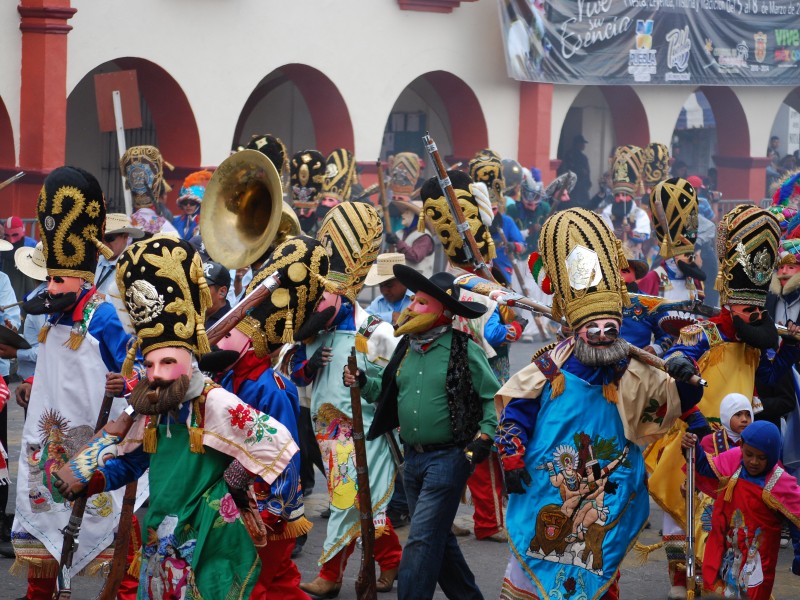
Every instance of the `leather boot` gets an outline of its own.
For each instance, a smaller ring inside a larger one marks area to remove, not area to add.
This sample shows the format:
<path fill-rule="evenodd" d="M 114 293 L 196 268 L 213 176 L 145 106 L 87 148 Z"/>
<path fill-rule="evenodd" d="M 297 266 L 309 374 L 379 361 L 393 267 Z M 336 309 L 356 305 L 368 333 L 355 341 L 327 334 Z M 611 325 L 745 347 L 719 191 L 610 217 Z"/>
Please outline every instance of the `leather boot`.
<path fill-rule="evenodd" d="M 314 598 L 323 599 L 329 599 L 338 597 L 342 584 L 329 581 L 320 577 L 316 577 L 312 582 L 306 583 L 300 583 L 299 588 Z"/>

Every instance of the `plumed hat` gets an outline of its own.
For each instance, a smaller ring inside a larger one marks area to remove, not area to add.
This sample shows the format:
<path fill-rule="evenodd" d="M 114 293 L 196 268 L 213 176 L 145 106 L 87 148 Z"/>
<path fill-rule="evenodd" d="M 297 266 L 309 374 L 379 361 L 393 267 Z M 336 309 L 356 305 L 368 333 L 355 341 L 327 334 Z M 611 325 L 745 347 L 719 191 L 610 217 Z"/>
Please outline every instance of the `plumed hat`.
<path fill-rule="evenodd" d="M 592 320 L 605 318 L 622 319 L 622 308 L 631 303 L 619 270 L 628 266 L 619 241 L 599 215 L 581 208 L 573 208 L 555 214 L 545 221 L 539 240 L 539 252 L 553 291 L 553 316 L 557 319 L 565 316 L 570 327 L 574 330 Z"/>
<path fill-rule="evenodd" d="M 261 134 L 259 135 L 253 135 L 247 145 L 246 149 L 258 150 L 268 157 L 275 167 L 283 182 L 288 172 L 288 153 L 286 147 L 280 138 L 269 134 Z"/>
<path fill-rule="evenodd" d="M 142 354 L 164 347 L 184 347 L 195 355 L 207 353 L 210 349 L 204 326 L 206 310 L 211 306 L 211 295 L 206 281 L 200 256 L 188 242 L 172 236 L 157 235 L 149 239 L 134 243 L 125 250 L 118 261 L 116 278 L 120 294 L 126 306 L 137 337 L 129 349 L 122 372 L 129 377 L 137 349 L 141 349 Z"/>
<path fill-rule="evenodd" d="M 505 204 L 505 189 L 506 185 L 503 175 L 503 165 L 500 156 L 495 152 L 490 149 L 483 149 L 477 153 L 469 162 L 469 175 L 474 182 L 483 182 L 487 186 L 492 204 L 496 204 L 504 210 Z"/>
<path fill-rule="evenodd" d="M 651 212 L 655 223 L 655 230 L 660 246 L 660 255 L 665 258 L 672 258 L 676 256 L 694 253 L 698 229 L 698 202 L 695 189 L 688 181 L 682 178 L 671 178 L 657 184 L 651 191 L 649 198 Z"/>
<path fill-rule="evenodd" d="M 642 149 L 643 158 L 642 173 L 642 178 L 645 184 L 651 187 L 663 180 L 669 177 L 670 156 L 669 149 L 666 145 L 656 142 L 652 142 Z"/>
<path fill-rule="evenodd" d="M 413 192 L 420 174 L 420 163 L 419 156 L 412 152 L 400 152 L 394 156 L 389 165 L 390 175 L 390 179 L 389 186 L 393 194 L 393 198 L 400 196 L 409 198 Z"/>
<path fill-rule="evenodd" d="M 720 294 L 720 304 L 738 303 L 764 307 L 773 270 L 778 259 L 778 249 L 780 237 L 780 229 L 777 219 L 766 210 L 750 205 L 739 205 L 725 215 L 718 225 L 717 246 L 719 261 L 719 273 L 717 277 L 715 288 Z"/>
<path fill-rule="evenodd" d="M 383 234 L 383 226 L 380 216 L 371 205 L 361 202 L 344 202 L 332 208 L 327 214 L 320 225 L 317 238 L 330 256 L 330 268 L 327 279 L 326 290 L 346 297 L 354 302 L 364 283 L 365 278 L 370 268 L 377 258 Z"/>
<path fill-rule="evenodd" d="M 307 236 L 296 236 L 277 246 L 263 266 L 255 275 L 246 290 L 248 294 L 265 279 L 278 272 L 281 284 L 235 326 L 252 340 L 255 353 L 259 358 L 266 357 L 274 346 L 294 342 L 294 333 L 305 321 L 307 316 L 313 312 L 324 290 L 330 262 L 328 255 L 322 245 L 316 240 Z"/>
<path fill-rule="evenodd" d="M 179 192 L 179 196 L 176 203 L 180 204 L 186 200 L 194 200 L 199 203 L 203 203 L 202 202 L 206 188 L 213 175 L 209 170 L 203 170 L 194 172 L 189 174 L 184 180 Z"/>
<path fill-rule="evenodd" d="M 642 167 L 644 158 L 642 149 L 636 146 L 628 145 L 618 147 L 615 152 L 612 170 L 612 193 L 616 195 L 620 193 L 626 194 L 634 197 L 639 196 L 643 193 L 643 188 L 641 178 Z"/>
<path fill-rule="evenodd" d="M 164 162 L 160 152 L 155 146 L 145 145 L 129 147 L 119 162 L 121 173 L 126 179 L 126 184 L 132 195 L 133 204 L 135 209 L 153 206 L 155 200 L 160 193 L 163 185 L 163 168 Z"/>
<path fill-rule="evenodd" d="M 772 202 L 768 210 L 778 219 L 780 226 L 783 231 L 787 231 L 791 223 L 798 212 L 798 202 L 800 199 L 800 172 L 794 172 L 781 181 L 775 188 L 772 198 Z"/>
<path fill-rule="evenodd" d="M 351 152 L 343 148 L 339 148 L 331 152 L 326 159 L 325 174 L 322 187 L 322 195 L 334 197 L 341 202 L 347 201 L 350 197 L 351 188 L 355 175 L 355 161 Z"/>
<path fill-rule="evenodd" d="M 104 234 L 106 210 L 102 189 L 93 175 L 79 168 L 65 166 L 53 170 L 45 180 L 38 199 L 37 216 L 48 274 L 52 276 L 79 277 L 93 284 L 99 250 L 110 258 L 114 254 L 101 241 Z"/>
<path fill-rule="evenodd" d="M 318 195 L 322 189 L 326 171 L 326 163 L 325 158 L 318 150 L 309 149 L 295 153 L 291 159 L 290 168 L 290 183 L 294 208 L 305 209 L 315 209 L 319 201 Z"/>
<path fill-rule="evenodd" d="M 437 178 L 433 176 L 424 183 L 421 190 L 421 198 L 423 202 L 423 210 L 420 216 L 420 228 L 424 219 L 431 226 L 443 246 L 444 250 L 452 264 L 460 267 L 471 266 L 464 251 L 464 244 L 446 198 Z M 479 204 L 470 187 L 472 181 L 468 175 L 460 171 L 448 171 L 447 174 L 453 186 L 456 197 L 472 232 L 483 261 L 492 260 L 496 255 L 495 246 L 488 227 L 491 222 L 491 210 L 485 221 L 481 216 L 487 212 L 481 210 Z"/>

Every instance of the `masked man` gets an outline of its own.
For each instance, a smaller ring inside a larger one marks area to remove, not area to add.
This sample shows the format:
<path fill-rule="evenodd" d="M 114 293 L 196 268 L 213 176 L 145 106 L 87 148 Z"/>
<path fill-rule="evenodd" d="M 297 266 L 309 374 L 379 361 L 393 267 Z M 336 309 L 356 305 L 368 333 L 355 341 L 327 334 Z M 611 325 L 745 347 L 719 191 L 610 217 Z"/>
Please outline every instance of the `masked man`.
<path fill-rule="evenodd" d="M 616 149 L 612 172 L 612 192 L 614 196 L 613 202 L 603 210 L 602 217 L 613 230 L 618 238 L 630 244 L 636 256 L 642 256 L 642 243 L 648 240 L 651 234 L 650 220 L 646 212 L 637 205 L 637 200 L 641 194 L 641 175 L 643 155 L 641 148 L 634 146 L 621 146 Z"/>
<path fill-rule="evenodd" d="M 239 398 L 206 379 L 198 369 L 196 358 L 209 349 L 203 322 L 210 298 L 199 256 L 187 242 L 171 236 L 157 236 L 129 247 L 118 263 L 117 280 L 138 336 L 128 352 L 125 367 L 129 369 L 137 348 L 143 353 L 146 375 L 132 392 L 126 414 L 136 416 L 124 440 L 123 419 L 110 424 L 59 473 L 58 489 L 70 497 L 85 490 L 89 494 L 116 489 L 143 474 L 148 467 L 151 496 L 142 538 L 139 598 L 201 598 L 249 597 L 260 565 L 254 542 L 266 543 L 263 525 L 248 507 L 251 484 L 257 476 L 270 485 L 288 466 L 297 448 L 287 429 L 280 422 L 242 402 Z"/>
<path fill-rule="evenodd" d="M 756 396 L 755 388 L 764 384 L 775 384 L 800 357 L 800 349 L 791 339 L 785 338 L 776 354 L 773 350 L 779 346 L 779 339 L 773 320 L 763 309 L 777 256 L 780 231 L 777 219 L 768 212 L 757 207 L 740 205 L 725 215 L 718 226 L 718 247 L 720 251 L 720 273 L 716 287 L 721 296 L 722 310 L 719 316 L 681 329 L 679 341 L 666 353 L 666 357 L 685 356 L 696 361 L 709 386 L 698 408 L 711 421 L 715 423 L 720 413 L 720 403 L 727 394 L 735 392 Z M 649 490 L 652 497 L 664 510 L 664 544 L 668 557 L 672 587 L 669 598 L 685 597 L 685 573 L 678 568 L 685 555 L 684 539 L 687 520 L 684 499 L 679 491 L 684 478 L 680 469 L 683 463 L 680 441 L 685 428 L 681 425 L 667 436 L 647 448 L 645 456 L 650 477 Z M 754 411 L 760 410 L 760 403 L 755 400 Z"/>
<path fill-rule="evenodd" d="M 317 578 L 299 587 L 315 597 L 335 597 L 339 592 L 347 561 L 360 534 L 351 402 L 349 390 L 342 385 L 341 373 L 353 346 L 358 352 L 358 361 L 368 373 L 386 364 L 397 342 L 391 325 L 365 312 L 356 301 L 371 266 L 378 256 L 383 229 L 379 215 L 369 204 L 358 202 L 343 202 L 330 210 L 322 221 L 317 238 L 332 256 L 325 291 L 316 313 L 298 331 L 295 337 L 307 340 L 294 356 L 293 381 L 299 385 L 311 385 L 311 412 L 315 421 L 316 435 L 328 473 L 328 490 L 331 510 Z M 386 517 L 387 505 L 392 495 L 396 469 L 387 438 L 383 436 L 366 444 L 373 517 L 376 531 L 375 558 L 381 568 L 378 590 L 391 591 L 396 576 L 402 550 L 391 523 Z M 372 422 L 375 407 L 365 404 L 362 409 L 365 431 Z"/>
<path fill-rule="evenodd" d="M 509 499 L 507 522 L 512 552 L 500 598 L 529 599 L 578 594 L 590 598 L 619 598 L 617 579 L 621 561 L 647 520 L 649 510 L 643 461 L 638 444 L 654 440 L 668 431 L 678 416 L 691 408 L 701 398 L 701 389 L 679 382 L 696 374 L 692 361 L 677 355 L 666 365 L 669 374 L 628 358 L 628 344 L 618 337 L 623 308 L 629 299 L 620 277 L 620 267 L 627 265 L 618 242 L 599 216 L 583 209 L 569 209 L 549 218 L 543 227 L 539 248 L 554 293 L 553 314 L 557 318 L 565 317 L 573 335 L 537 354 L 532 364 L 517 373 L 499 391 L 495 400 L 501 414 L 496 439 L 504 469 Z"/>
<path fill-rule="evenodd" d="M 322 188 L 325 175 L 325 158 L 318 150 L 308 149 L 294 154 L 290 162 L 290 178 L 292 205 L 298 217 L 302 230 L 312 236 L 316 234 L 317 220 L 316 210 L 319 204 L 320 199 L 319 195 Z"/>
<path fill-rule="evenodd" d="M 63 537 L 61 531 L 70 519 L 71 507 L 61 492 L 52 485 L 51 476 L 92 436 L 104 395 L 121 396 L 126 386 L 120 375 L 130 337 L 123 329 L 114 307 L 97 294 L 94 285 L 98 248 L 112 255 L 103 242 L 105 207 L 101 186 L 90 173 L 71 167 L 61 167 L 53 171 L 45 180 L 37 208 L 47 271 L 47 290 L 25 302 L 24 309 L 30 314 L 47 314 L 47 320 L 39 335 L 38 358 L 32 383 L 20 383 L 17 393 L 23 402 L 28 401 L 20 455 L 15 520 L 12 527 L 12 540 L 17 557 L 13 570 L 28 575 L 27 599 L 50 599 L 54 591 Z M 72 574 L 98 572 L 99 566 L 110 559 L 123 493 L 104 493 L 90 497 L 83 520 L 79 545 L 72 561 Z M 122 597 L 133 598 L 136 592 L 136 578 L 125 578 L 121 588 Z M 110 415 L 117 416 L 124 407 L 124 401 L 115 401 Z M 146 499 L 147 489 L 145 484 L 139 491 L 137 506 Z"/>
<path fill-rule="evenodd" d="M 222 386 L 239 397 L 249 405 L 277 419 L 286 426 L 294 439 L 298 439 L 298 421 L 300 410 L 297 390 L 294 385 L 271 368 L 271 354 L 276 353 L 313 310 L 322 293 L 324 278 L 328 274 L 329 259 L 322 246 L 314 239 L 300 235 L 279 245 L 250 284 L 247 293 L 276 272 L 282 274 L 280 287 L 251 311 L 218 345 L 221 350 L 231 353 L 235 361 L 223 376 Z M 270 486 L 260 480 L 254 484 L 261 516 L 268 531 L 268 544 L 258 551 L 263 565 L 252 597 L 270 599 L 307 599 L 307 595 L 299 589 L 301 576 L 291 557 L 296 539 L 309 531 L 313 525 L 304 517 L 303 491 L 300 482 L 300 453 L 293 455 L 290 464 Z"/>
<path fill-rule="evenodd" d="M 165 182 L 163 178 L 163 169 L 164 161 L 159 150 L 154 146 L 133 146 L 128 149 L 119 161 L 121 173 L 125 179 L 126 185 L 131 190 L 134 211 L 131 215 L 131 221 L 134 227 L 141 229 L 146 233 L 152 235 L 160 233 L 175 235 L 179 235 L 177 230 L 172 223 L 158 212 L 157 197 Z"/>
<path fill-rule="evenodd" d="M 459 301 L 452 274 L 439 272 L 428 280 L 408 266 L 396 265 L 394 275 L 415 294 L 413 303 L 400 316 L 395 334 L 402 337 L 386 367 L 373 373 L 345 373 L 345 383 L 351 385 L 359 378 L 363 397 L 379 405 L 367 439 L 376 439 L 400 425 L 405 455 L 404 484 L 409 505 L 411 526 L 400 567 L 398 595 L 400 599 L 431 599 L 438 583 L 448 598 L 479 599 L 483 597 L 450 529 L 457 510 L 460 496 L 470 472 L 470 464 L 482 463 L 490 455 L 496 420 L 491 400 L 499 386 L 481 349 L 465 334 L 453 329 L 453 317 L 474 318 L 486 311 L 482 304 Z"/>

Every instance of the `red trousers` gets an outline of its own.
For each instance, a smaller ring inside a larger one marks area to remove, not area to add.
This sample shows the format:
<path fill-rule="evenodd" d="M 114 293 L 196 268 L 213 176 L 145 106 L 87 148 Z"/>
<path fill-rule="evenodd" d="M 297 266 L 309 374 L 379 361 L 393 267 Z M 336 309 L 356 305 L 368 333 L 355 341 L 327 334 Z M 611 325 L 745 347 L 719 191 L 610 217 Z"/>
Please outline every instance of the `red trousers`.
<path fill-rule="evenodd" d="M 488 459 L 478 464 L 467 482 L 474 506 L 474 532 L 477 539 L 485 538 L 499 532 L 504 526 L 504 521 L 502 487 L 502 468 L 496 452 L 491 452 Z"/>
<path fill-rule="evenodd" d="M 386 529 L 383 535 L 375 539 L 374 556 L 382 571 L 398 569 L 402 553 L 402 547 L 388 517 L 386 521 Z M 322 565 L 319 575 L 322 579 L 338 583 L 342 581 L 348 559 L 355 549 L 356 542 L 354 539 L 342 550 Z"/>
<path fill-rule="evenodd" d="M 37 578 L 28 576 L 28 589 L 26 595 L 26 600 L 52 600 L 55 590 L 57 582 L 57 577 L 47 578 Z M 138 585 L 138 576 L 134 577 L 126 573 L 123 578 L 120 584 L 117 595 L 117 600 L 135 600 L 137 595 Z M 140 529 L 138 521 L 134 515 L 131 525 L 133 533 L 130 538 L 127 559 L 127 564 L 130 565 L 134 558 L 135 553 L 139 550 L 140 538 L 139 533 Z"/>
<path fill-rule="evenodd" d="M 250 597 L 251 600 L 309 600 L 309 596 L 299 588 L 301 577 L 299 570 L 290 557 L 297 541 L 293 538 L 282 540 L 270 540 L 266 546 L 257 550 L 261 561 L 261 569 L 258 579 Z"/>

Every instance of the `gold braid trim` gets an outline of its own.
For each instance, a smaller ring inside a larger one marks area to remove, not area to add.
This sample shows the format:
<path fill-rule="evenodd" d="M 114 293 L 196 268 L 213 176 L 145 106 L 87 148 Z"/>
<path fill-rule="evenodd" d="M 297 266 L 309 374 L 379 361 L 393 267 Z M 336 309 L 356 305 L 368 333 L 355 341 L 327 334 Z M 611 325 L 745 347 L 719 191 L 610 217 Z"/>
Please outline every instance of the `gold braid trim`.
<path fill-rule="evenodd" d="M 559 343 L 556 341 L 544 346 L 535 352 L 531 358 L 531 362 L 535 361 L 538 358 L 545 353 L 553 349 Z"/>
<path fill-rule="evenodd" d="M 653 552 L 658 550 L 664 545 L 663 541 L 650 545 L 646 545 L 636 542 L 634 548 L 636 555 L 635 559 L 638 566 L 644 566 Z"/>

